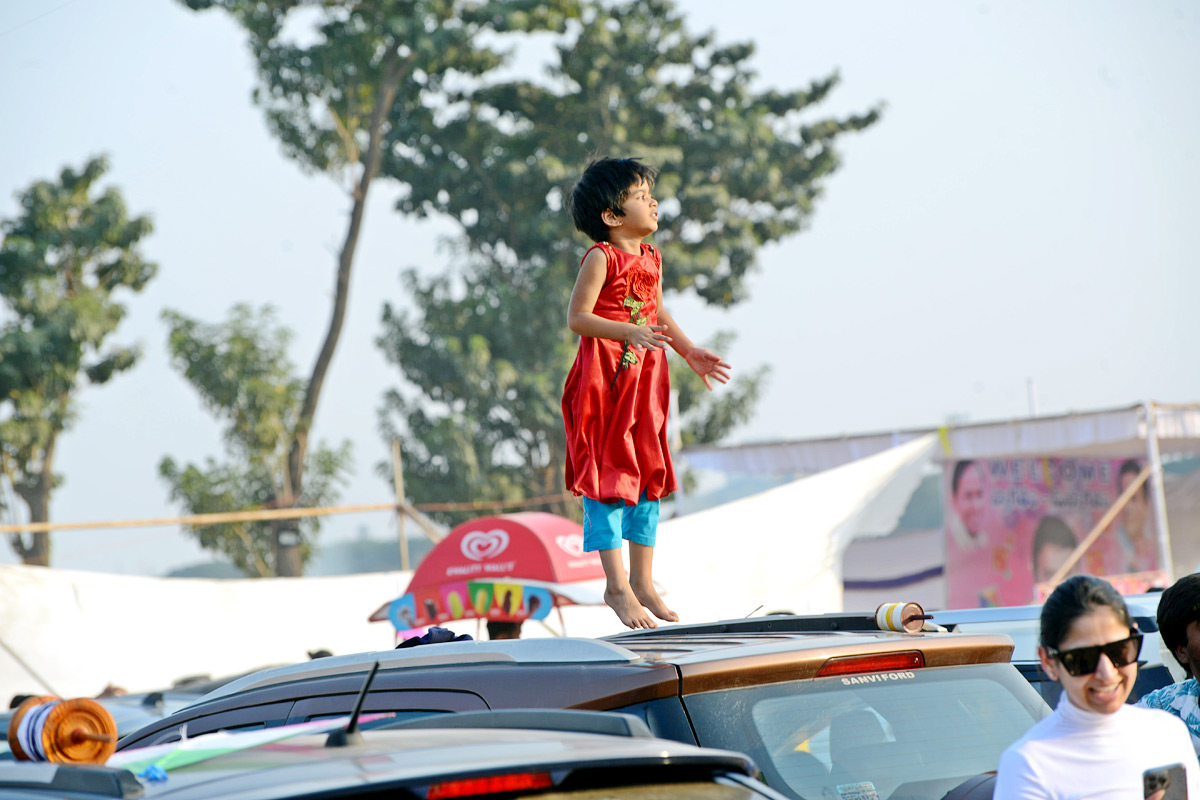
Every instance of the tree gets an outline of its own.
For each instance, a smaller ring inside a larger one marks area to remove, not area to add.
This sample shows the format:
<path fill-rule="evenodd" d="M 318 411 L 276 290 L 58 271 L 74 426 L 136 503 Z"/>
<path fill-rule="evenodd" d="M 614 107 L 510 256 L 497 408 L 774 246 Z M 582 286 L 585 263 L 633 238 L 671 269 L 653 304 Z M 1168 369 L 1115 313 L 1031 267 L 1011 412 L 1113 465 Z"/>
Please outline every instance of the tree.
<path fill-rule="evenodd" d="M 5 314 L 0 320 L 0 469 L 28 509 L 30 522 L 48 522 L 52 492 L 64 479 L 53 471 L 58 440 L 77 418 L 77 398 L 85 380 L 92 385 L 102 385 L 135 364 L 139 349 L 108 344 L 127 311 L 118 299 L 123 291 L 140 292 L 155 274 L 157 266 L 143 258 L 138 244 L 153 229 L 147 216 L 131 218 L 117 188 L 99 189 L 97 184 L 110 168 L 104 157 L 90 159 L 80 171 L 64 167 L 57 182 L 39 181 L 18 195 L 21 211 L 18 217 L 0 223 L 0 296 Z M 26 564 L 50 566 L 51 546 L 49 533 L 33 533 L 27 540 L 19 534 L 10 535 L 11 546 Z"/>
<path fill-rule="evenodd" d="M 235 305 L 226 325 L 206 325 L 170 310 L 162 314 L 169 327 L 168 346 L 173 363 L 198 392 L 205 406 L 223 421 L 228 460 L 222 463 L 210 458 L 204 466 L 180 466 L 169 456 L 160 461 L 159 473 L 170 486 L 172 499 L 182 502 L 194 514 L 292 505 L 294 501 L 306 506 L 326 505 L 336 500 L 338 486 L 349 469 L 351 452 L 349 442 L 334 450 L 320 445 L 308 454 L 304 472 L 308 477 L 302 492 L 290 486 L 289 449 L 299 422 L 305 387 L 286 356 L 291 334 L 277 325 L 269 305 L 256 314 L 247 304 Z M 240 522 L 193 527 L 190 532 L 204 549 L 221 553 L 246 573 L 261 576 L 278 574 L 280 538 L 299 551 L 302 566 L 312 554 L 312 544 L 321 526 L 319 517 L 308 517 L 296 522 Z"/>
<path fill-rule="evenodd" d="M 346 311 L 352 268 L 367 198 L 385 152 L 426 148 L 439 137 L 437 116 L 446 104 L 446 85 L 482 75 L 504 63 L 504 56 L 494 48 L 501 34 L 561 28 L 575 4 L 572 0 L 344 0 L 179 0 L 194 10 L 222 7 L 249 33 L 249 47 L 258 65 L 259 85 L 253 94 L 285 152 L 305 169 L 348 177 L 351 211 L 337 266 L 334 303 L 329 328 L 306 385 L 288 456 L 289 484 L 297 494 L 303 489 L 308 439 L 322 387 L 338 341 Z M 300 575 L 301 563 L 298 545 L 278 544 L 280 575 Z"/>
<path fill-rule="evenodd" d="M 573 230 L 564 201 L 587 160 L 596 155 L 640 156 L 662 169 L 655 192 L 660 199 L 660 228 L 653 241 L 664 252 L 666 303 L 686 290 L 722 308 L 745 299 L 744 277 L 754 268 L 757 248 L 805 229 L 825 182 L 838 166 L 837 139 L 876 123 L 879 108 L 840 119 L 811 117 L 839 81 L 836 73 L 795 91 L 755 90 L 751 44 L 717 45 L 712 34 L 693 36 L 668 0 L 644 0 L 617 5 L 587 4 L 582 24 L 558 40 L 546 79 L 499 82 L 463 92 L 440 135 L 415 153 L 388 151 L 381 171 L 413 186 L 400 203 L 402 213 L 450 216 L 461 228 L 452 273 L 424 278 L 411 269 L 404 278 L 417 310 L 386 307 L 379 342 L 389 360 L 403 367 L 406 384 L 388 393 L 381 415 L 386 435 L 407 432 L 406 485 L 425 499 L 506 499 L 561 491 L 565 446 L 558 398 L 576 346 L 565 325 L 565 311 L 585 240 Z M 680 380 L 680 411 L 693 423 L 684 436 L 712 442 L 748 416 L 766 373 L 752 369 L 731 395 L 697 393 Z"/>

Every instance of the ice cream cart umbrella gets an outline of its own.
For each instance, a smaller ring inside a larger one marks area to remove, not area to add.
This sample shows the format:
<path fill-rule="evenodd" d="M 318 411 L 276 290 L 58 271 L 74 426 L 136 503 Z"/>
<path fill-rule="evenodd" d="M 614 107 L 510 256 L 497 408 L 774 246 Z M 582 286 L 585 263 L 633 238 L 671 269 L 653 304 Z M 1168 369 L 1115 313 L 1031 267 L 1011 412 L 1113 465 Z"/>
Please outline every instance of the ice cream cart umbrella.
<path fill-rule="evenodd" d="M 453 620 L 474 618 L 505 621 L 542 620 L 557 606 L 602 603 L 604 572 L 597 552 L 584 553 L 582 526 L 568 519 L 544 512 L 525 512 L 477 518 L 458 525 L 423 558 L 404 594 L 379 608 L 369 617 L 370 621 L 390 620 L 398 632 Z"/>

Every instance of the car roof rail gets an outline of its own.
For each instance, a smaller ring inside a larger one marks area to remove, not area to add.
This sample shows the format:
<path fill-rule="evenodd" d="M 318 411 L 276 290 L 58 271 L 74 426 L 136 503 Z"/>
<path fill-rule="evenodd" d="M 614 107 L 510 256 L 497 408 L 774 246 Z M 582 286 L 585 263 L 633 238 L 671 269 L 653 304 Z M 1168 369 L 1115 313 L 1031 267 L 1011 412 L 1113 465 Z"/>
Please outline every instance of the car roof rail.
<path fill-rule="evenodd" d="M 934 624 L 943 626 L 952 631 L 967 625 L 1016 623 L 1023 622 L 1036 622 L 1040 621 L 1042 605 L 1027 605 L 1025 606 L 992 607 L 935 611 L 931 612 L 931 619 Z M 1144 605 L 1128 602 L 1127 607 L 1131 618 L 1142 633 L 1153 633 L 1159 630 L 1155 614 L 1149 614 Z"/>
<path fill-rule="evenodd" d="M 143 797 L 146 789 L 128 769 L 86 764 L 72 764 L 68 766 L 51 762 L 33 763 L 28 762 L 16 763 L 0 763 L 0 794 L 5 790 L 28 789 L 52 792 L 57 795 L 72 793 L 93 795 L 97 797 L 126 798 L 130 799 Z"/>
<path fill-rule="evenodd" d="M 874 613 L 851 612 L 814 615 L 772 615 L 717 621 L 713 622 L 662 626 L 656 628 L 627 631 L 607 636 L 607 640 L 618 643 L 624 640 L 673 636 L 683 634 L 703 633 L 708 634 L 853 632 L 877 632 L 881 630 Z"/>
<path fill-rule="evenodd" d="M 634 738 L 653 738 L 652 732 L 641 718 L 628 713 L 605 711 L 542 709 L 501 709 L 501 710 L 467 711 L 427 716 L 374 726 L 374 730 L 461 728 L 491 728 L 542 730 L 602 734 Z"/>
<path fill-rule="evenodd" d="M 262 670 L 229 682 L 198 699 L 198 704 L 250 689 L 284 683 L 292 680 L 365 674 L 376 661 L 382 670 L 437 666 L 445 664 L 531 663 L 627 663 L 640 660 L 641 656 L 615 643 L 603 640 L 571 637 L 449 642 L 395 650 L 374 651 L 333 656 Z"/>

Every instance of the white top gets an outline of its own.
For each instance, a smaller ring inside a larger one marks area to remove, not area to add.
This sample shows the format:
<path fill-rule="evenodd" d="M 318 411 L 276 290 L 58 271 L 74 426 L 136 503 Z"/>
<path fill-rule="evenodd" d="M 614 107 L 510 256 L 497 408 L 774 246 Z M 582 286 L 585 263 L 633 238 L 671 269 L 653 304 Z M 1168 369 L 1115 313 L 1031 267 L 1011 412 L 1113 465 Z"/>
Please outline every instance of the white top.
<path fill-rule="evenodd" d="M 1125 705 L 1113 714 L 1101 714 L 1075 706 L 1064 691 L 1054 712 L 1034 725 L 1025 735 L 1007 748 L 1001 757 L 993 796 L 995 800 L 1040 800 L 1078 798 L 1103 798 L 1107 800 L 1143 800 L 1143 774 L 1144 770 L 1175 764 L 1183 764 L 1187 772 L 1188 796 L 1190 800 L 1200 800 L 1200 767 L 1186 727 L 1180 719 L 1162 711 Z"/>

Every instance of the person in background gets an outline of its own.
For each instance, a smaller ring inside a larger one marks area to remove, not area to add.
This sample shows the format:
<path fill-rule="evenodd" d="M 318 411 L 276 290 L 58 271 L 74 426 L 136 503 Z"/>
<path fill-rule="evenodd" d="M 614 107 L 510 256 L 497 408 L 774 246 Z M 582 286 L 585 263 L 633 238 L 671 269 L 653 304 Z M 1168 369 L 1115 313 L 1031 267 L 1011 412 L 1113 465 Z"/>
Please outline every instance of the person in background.
<path fill-rule="evenodd" d="M 488 640 L 516 639 L 520 638 L 522 622 L 518 621 L 487 621 Z"/>
<path fill-rule="evenodd" d="M 955 529 L 955 539 L 960 548 L 968 550 L 981 544 L 982 521 L 986 506 L 986 484 L 980 464 L 972 460 L 964 460 L 956 463 L 952 476 L 951 483 L 952 504 L 961 523 L 961 529 Z"/>
<path fill-rule="evenodd" d="M 1039 656 L 1043 670 L 1062 685 L 1062 694 L 1053 713 L 1036 723 L 1028 732 L 1005 750 L 999 762 L 993 797 L 997 800 L 1044 798 L 1143 798 L 1143 772 L 1177 763 L 1185 767 L 1187 797 L 1200 798 L 1200 768 L 1185 727 L 1179 719 L 1161 711 L 1125 704 L 1135 682 L 1141 640 L 1122 597 L 1108 581 L 1089 575 L 1077 575 L 1061 583 L 1044 602 L 1041 617 Z"/>
<path fill-rule="evenodd" d="M 1179 717 L 1189 729 L 1194 750 L 1200 756 L 1200 650 L 1200 574 L 1194 573 L 1183 577 L 1163 592 L 1158 605 L 1157 622 L 1163 642 L 1191 677 L 1181 682 L 1163 687 L 1145 695 L 1137 701 L 1138 706 L 1160 709 Z"/>
<path fill-rule="evenodd" d="M 949 491 L 949 505 L 955 513 L 947 514 L 946 529 L 947 604 L 952 608 L 988 607 L 1002 604 L 1001 583 L 1012 577 L 1012 544 L 999 534 L 994 542 L 984 529 L 989 505 L 987 480 L 984 464 L 973 460 L 962 460 L 955 463 L 951 476 Z M 1023 595 L 1017 602 L 1026 600 Z"/>
<path fill-rule="evenodd" d="M 1149 504 L 1149 479 L 1131 497 L 1119 513 L 1120 526 L 1116 532 L 1122 558 L 1121 572 L 1131 573 L 1155 570 L 1158 566 L 1157 542 L 1147 527 Z M 1131 459 L 1122 463 L 1118 471 L 1117 488 L 1119 492 L 1124 492 L 1140 474 L 1142 467 L 1139 461 Z"/>
<path fill-rule="evenodd" d="M 1035 583 L 1043 583 L 1048 581 L 1054 576 L 1077 546 L 1077 540 L 1067 523 L 1057 516 L 1047 515 L 1040 520 L 1034 535 L 1032 549 L 1032 562 Z"/>

